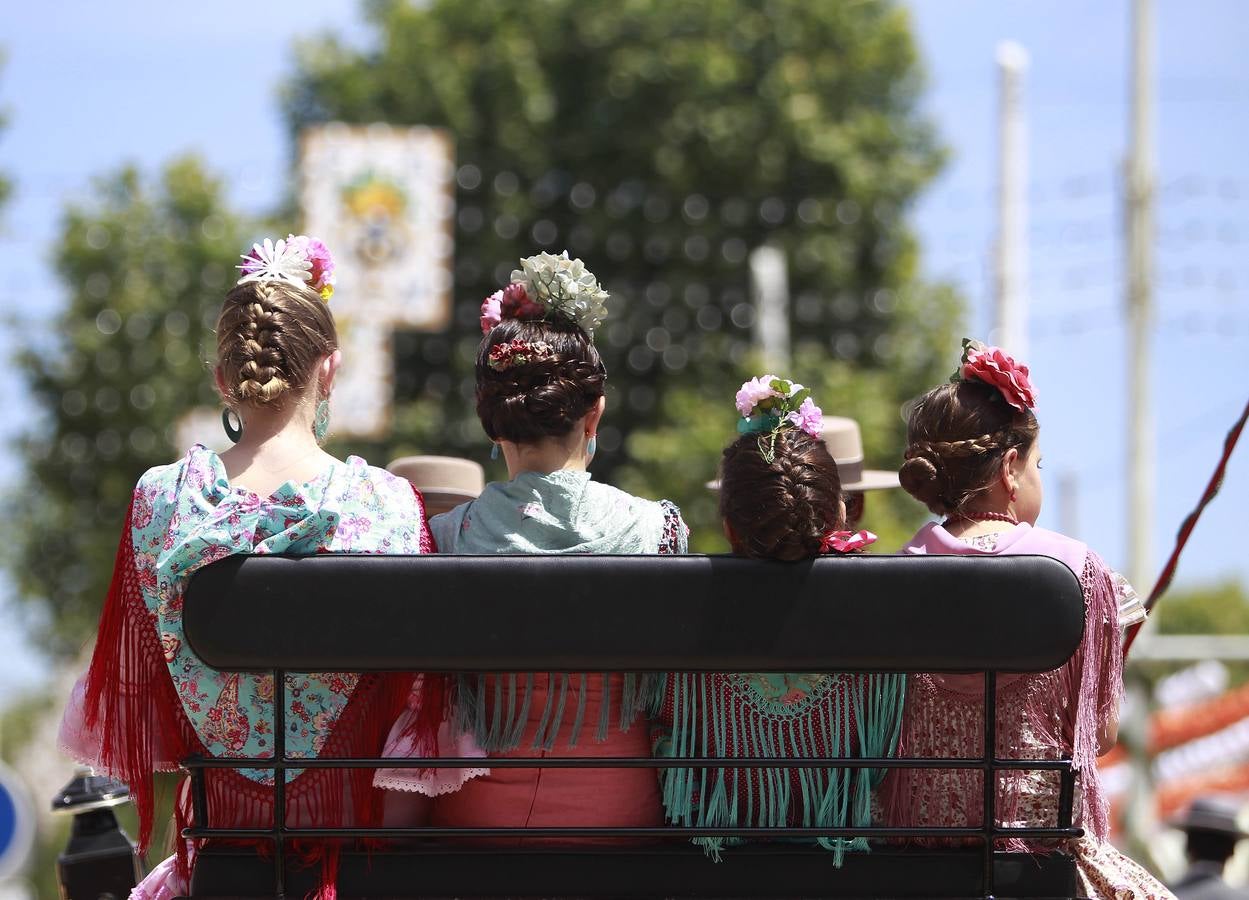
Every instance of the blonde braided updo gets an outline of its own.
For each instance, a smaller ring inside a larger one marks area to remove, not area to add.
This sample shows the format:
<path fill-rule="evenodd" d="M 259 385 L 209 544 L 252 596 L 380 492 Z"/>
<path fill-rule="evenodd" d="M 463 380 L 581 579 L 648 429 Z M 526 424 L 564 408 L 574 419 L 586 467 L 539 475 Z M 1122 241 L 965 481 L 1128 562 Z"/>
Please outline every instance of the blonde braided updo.
<path fill-rule="evenodd" d="M 318 363 L 338 348 L 336 325 L 325 302 L 310 288 L 279 280 L 261 280 L 238 284 L 227 296 L 217 324 L 217 355 L 224 385 L 223 399 L 230 406 L 280 406 L 288 395 L 300 393 L 315 376 Z"/>

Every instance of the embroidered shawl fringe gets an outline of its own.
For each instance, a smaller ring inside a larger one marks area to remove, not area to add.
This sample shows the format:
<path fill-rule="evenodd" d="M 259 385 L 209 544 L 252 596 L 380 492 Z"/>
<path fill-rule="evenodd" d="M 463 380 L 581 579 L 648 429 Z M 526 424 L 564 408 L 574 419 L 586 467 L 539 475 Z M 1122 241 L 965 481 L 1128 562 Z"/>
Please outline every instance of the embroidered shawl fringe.
<path fill-rule="evenodd" d="M 679 673 L 668 676 L 667 702 L 671 704 L 672 734 L 668 752 L 677 759 L 701 756 L 793 758 L 820 756 L 884 757 L 892 754 L 899 738 L 906 680 L 904 675 L 837 675 L 833 688 L 811 705 L 794 714 L 763 712 L 742 695 L 746 688 L 733 682 L 730 675 Z M 805 827 L 867 826 L 871 824 L 871 795 L 884 777 L 885 770 L 740 768 L 698 769 L 687 767 L 661 770 L 661 791 L 667 819 L 672 825 L 707 828 L 748 826 L 779 827 L 796 824 Z M 863 838 L 817 838 L 819 845 L 832 852 L 834 864 L 840 866 L 846 851 L 868 851 L 867 840 Z M 712 837 L 692 839 L 718 862 L 724 847 L 742 843 L 741 839 Z"/>

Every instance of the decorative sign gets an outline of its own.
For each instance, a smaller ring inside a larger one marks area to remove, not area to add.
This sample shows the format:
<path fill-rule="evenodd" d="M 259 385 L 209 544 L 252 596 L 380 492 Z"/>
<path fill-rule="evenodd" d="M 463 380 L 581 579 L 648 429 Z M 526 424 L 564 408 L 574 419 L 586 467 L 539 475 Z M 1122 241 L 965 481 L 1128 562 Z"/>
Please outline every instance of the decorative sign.
<path fill-rule="evenodd" d="M 331 431 L 373 437 L 383 435 L 388 426 L 393 395 L 393 333 L 396 329 L 443 330 L 450 323 L 453 270 L 454 166 L 452 141 L 446 131 L 422 127 L 396 128 L 388 125 L 352 126 L 332 124 L 306 130 L 302 135 L 300 159 L 300 198 L 304 218 L 303 231 L 324 241 L 334 256 L 336 268 L 335 292 L 331 304 L 338 327 L 344 361 L 335 382 Z"/>
<path fill-rule="evenodd" d="M 20 871 L 28 858 L 34 838 L 34 815 L 26 788 L 16 774 L 0 762 L 0 878 L 8 877 Z"/>

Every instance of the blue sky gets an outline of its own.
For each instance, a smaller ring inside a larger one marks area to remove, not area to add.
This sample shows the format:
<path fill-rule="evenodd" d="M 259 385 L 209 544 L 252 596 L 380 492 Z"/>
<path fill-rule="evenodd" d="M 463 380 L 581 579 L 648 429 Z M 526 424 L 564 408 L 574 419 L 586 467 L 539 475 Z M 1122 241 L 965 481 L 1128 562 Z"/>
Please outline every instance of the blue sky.
<path fill-rule="evenodd" d="M 1031 365 L 1040 393 L 1048 504 L 1041 524 L 1059 525 L 1058 478 L 1074 477 L 1077 501 L 1062 518 L 1114 565 L 1124 565 L 1125 380 L 1119 175 L 1126 145 L 1129 17 L 1127 0 L 1023 2 L 1019 0 L 910 0 L 929 79 L 928 108 L 951 152 L 950 165 L 914 211 L 928 273 L 956 282 L 971 300 L 971 332 L 987 331 L 995 158 L 995 47 L 1001 39 L 1017 39 L 1032 56 L 1024 87 L 1030 151 Z M 332 29 L 354 44 L 368 40 L 355 3 L 338 0 L 275 4 L 258 17 L 256 5 L 235 0 L 176 6 L 144 0 L 100 4 L 70 0 L 51 15 L 34 4 L 7 9 L 0 43 L 10 58 L 0 77 L 0 102 L 11 118 L 0 140 L 0 168 L 18 183 L 0 226 L 0 309 L 37 323 L 56 311 L 62 294 L 48 266 L 49 248 L 64 203 L 89 197 L 91 178 L 129 161 L 153 170 L 175 154 L 193 150 L 228 179 L 232 200 L 245 211 L 266 212 L 286 187 L 289 150 L 278 108 L 277 87 L 291 66 L 293 41 Z M 1184 4 L 1157 2 L 1158 324 L 1153 348 L 1159 478 L 1153 542 L 1160 566 L 1178 525 L 1201 492 L 1228 428 L 1249 395 L 1249 379 L 1238 362 L 1249 350 L 1249 174 L 1242 165 L 1249 136 L 1249 34 L 1240 0 L 1192 0 Z M 1179 581 L 1191 583 L 1233 575 L 1249 583 L 1249 564 L 1238 539 L 1249 488 L 1248 438 L 1182 562 Z M 0 629 L 0 693 L 37 679 L 40 669 L 15 628 Z M 10 437 L 33 415 L 12 372 L 0 368 L 0 390 L 10 399 L 0 438 Z M 10 455 L 0 455 L 0 483 L 19 477 Z M 0 333 L 0 351 L 7 354 L 27 335 Z M 0 582 L 0 607 L 7 623 L 17 620 Z"/>

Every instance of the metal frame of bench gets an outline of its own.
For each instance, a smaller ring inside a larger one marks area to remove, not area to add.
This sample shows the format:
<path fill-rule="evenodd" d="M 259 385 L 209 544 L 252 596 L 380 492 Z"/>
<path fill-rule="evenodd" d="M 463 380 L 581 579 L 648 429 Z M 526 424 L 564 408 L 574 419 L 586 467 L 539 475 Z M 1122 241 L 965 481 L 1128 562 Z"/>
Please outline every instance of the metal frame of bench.
<path fill-rule="evenodd" d="M 183 833 L 190 838 L 251 838 L 273 842 L 271 889 L 277 897 L 286 893 L 286 841 L 298 838 L 679 838 L 725 836 L 771 839 L 862 836 L 870 838 L 962 838 L 980 843 L 978 897 L 993 897 L 1002 866 L 1018 855 L 995 851 L 996 839 L 1070 839 L 1084 833 L 1071 822 L 1075 780 L 1070 759 L 997 759 L 995 690 L 998 674 L 1044 672 L 1061 666 L 1076 649 L 1083 634 L 1084 608 L 1079 581 L 1061 562 L 1043 557 L 827 557 L 800 563 L 772 563 L 711 556 L 427 556 L 421 557 L 322 555 L 313 557 L 237 556 L 207 566 L 194 577 L 184 599 L 184 630 L 189 645 L 208 665 L 224 671 L 270 672 L 274 679 L 274 758 L 188 758 L 194 825 Z M 285 778 L 274 777 L 275 817 L 271 828 L 211 828 L 204 781 L 206 768 L 305 769 L 333 767 L 479 767 L 481 759 L 288 758 L 285 753 L 285 673 L 318 671 L 557 672 L 920 672 L 984 674 L 984 755 L 972 758 L 490 758 L 492 768 L 747 767 L 976 769 L 983 772 L 984 822 L 972 827 L 721 828 L 657 827 L 439 828 L 298 828 L 286 823 Z M 1056 827 L 1002 827 L 995 815 L 997 773 L 1022 769 L 1060 772 L 1060 797 Z M 540 855 L 574 868 L 578 855 L 637 857 L 638 848 L 508 852 L 460 845 L 403 849 L 429 867 L 434 859 L 510 858 L 513 871 L 531 884 L 558 885 L 557 866 L 527 868 L 518 862 Z M 690 869 L 689 853 L 651 852 L 651 864 L 701 879 L 707 870 Z M 707 890 L 687 883 L 659 889 L 667 896 L 726 896 L 711 878 Z M 287 612 L 312 607 L 318 628 L 301 627 Z M 773 845 L 753 853 L 755 859 L 804 851 Z M 967 854 L 962 850 L 915 855 L 950 860 Z M 823 869 L 834 881 L 817 889 L 835 897 L 836 869 Z M 973 896 L 932 887 L 927 896 Z M 504 883 L 497 868 L 481 884 Z M 757 618 L 760 602 L 768 603 L 768 618 Z M 471 883 L 456 893 L 475 895 Z"/>

